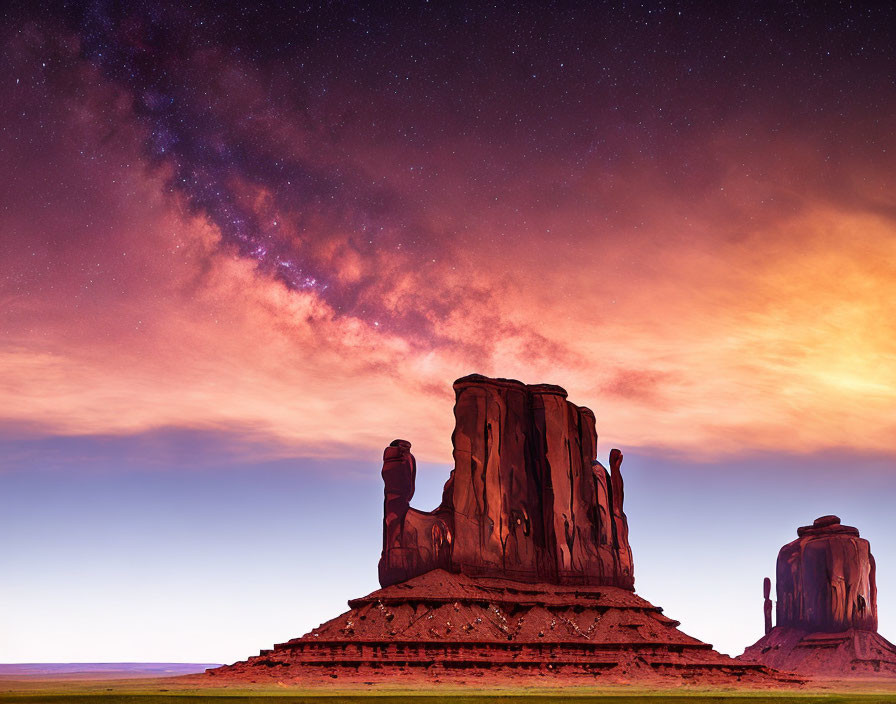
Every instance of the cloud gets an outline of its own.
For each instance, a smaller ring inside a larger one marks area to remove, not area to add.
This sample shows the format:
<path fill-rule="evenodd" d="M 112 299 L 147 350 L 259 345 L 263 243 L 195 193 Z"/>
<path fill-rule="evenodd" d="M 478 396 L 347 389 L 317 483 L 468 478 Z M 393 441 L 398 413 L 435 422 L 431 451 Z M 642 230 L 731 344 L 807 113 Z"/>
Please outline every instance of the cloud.
<path fill-rule="evenodd" d="M 33 433 L 79 436 L 148 436 L 165 429 L 228 435 L 247 452 L 274 456 L 375 454 L 394 437 L 410 438 L 420 459 L 450 461 L 452 379 L 471 372 L 564 384 L 572 400 L 596 410 L 603 446 L 652 447 L 699 459 L 773 449 L 802 453 L 843 446 L 870 452 L 891 452 L 896 394 L 896 345 L 888 331 L 896 315 L 892 174 L 868 154 L 845 156 L 829 169 L 821 136 L 787 133 L 767 140 L 734 138 L 732 125 L 670 145 L 662 159 L 592 160 L 575 169 L 550 154 L 527 158 L 525 170 L 488 170 L 509 147 L 454 135 L 427 152 L 394 139 L 366 140 L 364 124 L 349 120 L 338 135 L 319 133 L 324 124 L 303 113 L 257 112 L 263 73 L 215 50 L 197 51 L 184 65 L 216 67 L 217 77 L 240 87 L 210 107 L 223 127 L 203 133 L 202 159 L 214 143 L 227 152 L 252 142 L 251 154 L 219 156 L 229 167 L 206 184 L 227 183 L 226 198 L 216 204 L 253 228 L 252 246 L 268 241 L 276 259 L 254 257 L 222 222 L 223 215 L 175 184 L 195 158 L 175 163 L 148 148 L 159 137 L 141 113 L 161 97 L 144 94 L 145 108 L 136 107 L 131 93 L 81 57 L 75 39 L 54 40 L 34 26 L 4 45 L 18 83 L 4 115 L 9 127 L 0 137 L 12 177 L 1 184 L 4 257 L 0 261 L 0 422 Z M 282 154 L 336 188 L 306 190 L 299 201 L 267 172 Z M 315 279 L 332 285 L 295 285 L 280 269 L 311 261 Z M 420 161 L 424 175 L 399 165 Z"/>

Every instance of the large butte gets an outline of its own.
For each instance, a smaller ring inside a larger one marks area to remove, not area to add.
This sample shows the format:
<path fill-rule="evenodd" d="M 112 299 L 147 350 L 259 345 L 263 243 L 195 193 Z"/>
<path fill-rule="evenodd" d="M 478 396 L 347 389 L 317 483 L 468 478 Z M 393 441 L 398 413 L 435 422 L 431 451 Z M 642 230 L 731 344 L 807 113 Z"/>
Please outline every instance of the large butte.
<path fill-rule="evenodd" d="M 569 402 L 562 387 L 471 375 L 455 381 L 454 468 L 446 482 L 441 505 L 428 513 L 409 507 L 415 488 L 416 464 L 408 441 L 396 440 L 385 449 L 382 473 L 385 485 L 382 553 L 379 564 L 380 590 L 349 602 L 350 611 L 305 634 L 237 664 L 208 671 L 211 676 L 313 683 L 327 678 L 373 682 L 408 678 L 465 680 L 474 677 L 504 681 L 526 676 L 554 683 L 568 679 L 679 684 L 684 681 L 708 684 L 747 682 L 778 685 L 783 679 L 763 665 L 733 660 L 676 628 L 680 624 L 634 593 L 633 563 L 623 505 L 622 452 L 611 450 L 608 469 L 598 462 L 595 414 Z"/>

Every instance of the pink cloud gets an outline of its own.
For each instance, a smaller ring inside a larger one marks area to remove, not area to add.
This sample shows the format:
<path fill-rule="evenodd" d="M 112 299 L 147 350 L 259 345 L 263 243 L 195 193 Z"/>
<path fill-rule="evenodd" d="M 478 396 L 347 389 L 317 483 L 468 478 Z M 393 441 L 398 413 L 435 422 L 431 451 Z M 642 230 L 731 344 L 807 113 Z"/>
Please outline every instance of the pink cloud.
<path fill-rule="evenodd" d="M 823 179 L 806 143 L 790 137 L 757 155 L 744 155 L 742 146 L 710 134 L 700 141 L 707 155 L 691 194 L 652 169 L 587 167 L 565 183 L 563 170 L 545 158 L 480 188 L 464 179 L 462 161 L 484 145 L 456 142 L 454 150 L 436 149 L 429 166 L 440 175 L 420 180 L 377 159 L 389 145 L 368 145 L 351 129 L 338 137 L 355 152 L 329 147 L 316 159 L 307 128 L 269 116 L 245 125 L 324 169 L 334 166 L 374 177 L 398 203 L 414 203 L 410 218 L 422 234 L 415 244 L 389 208 L 375 246 L 327 207 L 289 210 L 263 185 L 235 177 L 229 186 L 262 222 L 278 222 L 275 236 L 324 269 L 355 298 L 344 310 L 321 289 L 292 290 L 225 242 L 215 224 L 172 192 L 167 166 L 148 163 L 141 145 L 146 136 L 125 98 L 62 46 L 70 71 L 59 75 L 51 94 L 21 92 L 16 106 L 55 125 L 40 144 L 1 136 L 14 178 L 0 186 L 7 209 L 0 213 L 5 255 L 0 262 L 0 422 L 61 434 L 135 434 L 170 427 L 225 431 L 268 444 L 270 455 L 376 453 L 394 437 L 408 437 L 422 459 L 450 461 L 452 379 L 471 372 L 564 384 L 574 401 L 597 411 L 604 452 L 609 445 L 660 447 L 702 458 L 771 448 L 802 452 L 847 445 L 867 451 L 890 451 L 896 418 L 896 345 L 889 331 L 896 316 L 896 240 L 886 194 L 844 170 Z M 195 66 L 226 64 L 223 76 L 245 87 L 237 106 L 254 115 L 255 79 L 234 61 L 207 52 L 194 57 Z M 825 199 L 834 183 L 851 184 L 841 199 Z M 755 174 L 737 166 L 749 156 Z M 880 183 L 890 174 L 870 171 Z"/>

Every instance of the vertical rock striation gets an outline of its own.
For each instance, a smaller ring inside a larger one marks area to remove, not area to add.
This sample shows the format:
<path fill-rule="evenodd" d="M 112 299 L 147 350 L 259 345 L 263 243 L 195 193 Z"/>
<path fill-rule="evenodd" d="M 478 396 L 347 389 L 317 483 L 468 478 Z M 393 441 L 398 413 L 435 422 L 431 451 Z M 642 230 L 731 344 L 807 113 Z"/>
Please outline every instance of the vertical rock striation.
<path fill-rule="evenodd" d="M 380 581 L 384 587 L 437 568 L 473 576 L 509 578 L 525 582 L 604 585 L 633 589 L 633 563 L 623 505 L 622 452 L 612 450 L 609 470 L 596 461 L 597 439 L 595 416 L 590 410 L 568 402 L 566 390 L 550 384 L 526 385 L 517 381 L 472 375 L 455 381 L 455 427 L 453 438 L 455 467 L 445 489 L 442 506 L 428 514 L 408 507 L 413 491 L 414 462 L 409 443 L 397 440 L 385 451 L 383 476 L 386 486 L 383 553 L 380 562 Z"/>

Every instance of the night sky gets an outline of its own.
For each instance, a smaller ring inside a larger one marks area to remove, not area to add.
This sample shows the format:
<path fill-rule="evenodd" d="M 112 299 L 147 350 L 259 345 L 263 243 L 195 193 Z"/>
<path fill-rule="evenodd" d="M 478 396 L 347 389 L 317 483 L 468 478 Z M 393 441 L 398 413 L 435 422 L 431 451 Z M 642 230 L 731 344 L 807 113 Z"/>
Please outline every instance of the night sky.
<path fill-rule="evenodd" d="M 376 585 L 381 503 L 380 452 L 396 436 L 411 440 L 421 468 L 418 508 L 430 509 L 450 468 L 453 379 L 472 372 L 559 384 L 598 414 L 599 457 L 623 447 L 637 589 L 700 638 L 734 654 L 761 636 L 761 586 L 780 546 L 819 514 L 836 513 L 870 539 L 879 564 L 881 633 L 896 639 L 896 466 L 896 10 L 884 3 L 433 3 L 263 4 L 145 2 L 15 3 L 3 11 L 0 54 L 0 572 L 0 647 L 0 661 L 233 660 L 309 630 Z"/>

